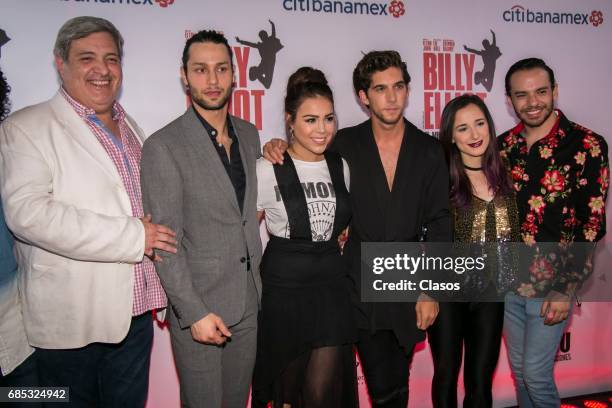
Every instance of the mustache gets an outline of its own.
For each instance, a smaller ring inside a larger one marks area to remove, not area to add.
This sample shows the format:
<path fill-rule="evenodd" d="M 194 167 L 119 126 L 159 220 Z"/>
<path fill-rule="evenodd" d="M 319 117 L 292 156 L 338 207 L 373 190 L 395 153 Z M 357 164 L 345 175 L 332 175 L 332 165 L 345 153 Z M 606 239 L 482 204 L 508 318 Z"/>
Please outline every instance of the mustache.
<path fill-rule="evenodd" d="M 523 112 L 534 110 L 544 109 L 548 106 L 544 105 L 531 105 L 533 106 L 528 106 L 521 110 Z"/>

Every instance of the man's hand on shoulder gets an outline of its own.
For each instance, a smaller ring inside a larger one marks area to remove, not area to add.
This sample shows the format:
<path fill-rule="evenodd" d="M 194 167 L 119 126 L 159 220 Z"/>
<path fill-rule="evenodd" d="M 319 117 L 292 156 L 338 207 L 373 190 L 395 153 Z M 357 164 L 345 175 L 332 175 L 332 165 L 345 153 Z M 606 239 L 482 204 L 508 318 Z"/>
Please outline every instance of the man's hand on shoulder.
<path fill-rule="evenodd" d="M 201 343 L 221 345 L 225 343 L 230 336 L 231 338 L 231 333 L 225 325 L 221 318 L 213 313 L 210 313 L 195 323 L 190 326 L 192 338 L 196 341 Z"/>
<path fill-rule="evenodd" d="M 288 143 L 282 139 L 274 138 L 269 141 L 263 146 L 263 154 L 264 158 L 273 164 L 283 164 L 284 158 L 283 156 L 288 147 Z"/>
<path fill-rule="evenodd" d="M 163 225 L 151 223 L 152 218 L 150 214 L 147 214 L 146 216 L 140 219 L 143 224 L 145 231 L 145 249 L 144 254 L 155 261 L 162 261 L 161 257 L 155 253 L 155 249 L 159 249 L 167 252 L 174 253 L 178 252 L 176 246 L 177 242 L 175 238 L 176 234 L 173 230 Z"/>

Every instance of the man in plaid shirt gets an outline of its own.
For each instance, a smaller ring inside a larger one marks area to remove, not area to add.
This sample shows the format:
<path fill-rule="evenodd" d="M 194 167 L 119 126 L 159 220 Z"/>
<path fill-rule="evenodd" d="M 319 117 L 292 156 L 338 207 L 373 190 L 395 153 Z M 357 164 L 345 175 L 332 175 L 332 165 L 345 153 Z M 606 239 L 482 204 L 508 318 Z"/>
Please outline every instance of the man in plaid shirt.
<path fill-rule="evenodd" d="M 155 249 L 175 252 L 175 233 L 167 227 L 152 223 L 151 217 L 143 213 L 140 185 L 140 157 L 144 134 L 116 100 L 122 83 L 122 36 L 108 20 L 92 17 L 77 17 L 66 22 L 59 31 L 54 50 L 55 62 L 63 86 L 50 101 L 22 109 L 7 118 L 0 129 L 0 185 L 7 224 L 17 238 L 16 249 L 19 268 L 24 322 L 29 343 L 38 349 L 41 386 L 70 386 L 70 400 L 76 406 L 117 406 L 144 407 L 147 395 L 148 373 L 153 335 L 151 311 L 166 307 L 166 297 L 154 269 Z"/>

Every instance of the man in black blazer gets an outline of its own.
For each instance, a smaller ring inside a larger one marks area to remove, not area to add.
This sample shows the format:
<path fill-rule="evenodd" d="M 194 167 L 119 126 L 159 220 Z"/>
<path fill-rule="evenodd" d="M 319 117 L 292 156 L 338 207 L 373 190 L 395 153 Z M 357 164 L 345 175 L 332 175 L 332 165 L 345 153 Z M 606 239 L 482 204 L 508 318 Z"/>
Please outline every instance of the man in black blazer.
<path fill-rule="evenodd" d="M 427 241 L 451 241 L 451 226 L 448 196 L 448 172 L 442 148 L 437 140 L 424 133 L 403 117 L 407 101 L 410 78 L 404 62 L 396 51 L 374 51 L 365 55 L 355 68 L 353 75 L 354 89 L 361 102 L 371 113 L 370 119 L 353 127 L 341 129 L 329 149 L 340 153 L 348 163 L 351 177 L 350 192 L 353 213 L 348 240 L 344 248 L 344 254 L 350 264 L 350 276 L 355 288 L 354 297 L 357 323 L 360 335 L 357 347 L 373 407 L 406 407 L 408 400 L 408 384 L 409 368 L 415 344 L 425 339 L 425 331 L 434 321 L 438 312 L 438 303 L 423 293 L 417 303 L 382 303 L 364 302 L 360 301 L 361 267 L 361 242 L 397 242 L 416 241 L 422 230 L 427 229 Z M 264 155 L 273 161 L 279 161 L 279 154 L 287 144 L 275 139 L 264 148 Z"/>

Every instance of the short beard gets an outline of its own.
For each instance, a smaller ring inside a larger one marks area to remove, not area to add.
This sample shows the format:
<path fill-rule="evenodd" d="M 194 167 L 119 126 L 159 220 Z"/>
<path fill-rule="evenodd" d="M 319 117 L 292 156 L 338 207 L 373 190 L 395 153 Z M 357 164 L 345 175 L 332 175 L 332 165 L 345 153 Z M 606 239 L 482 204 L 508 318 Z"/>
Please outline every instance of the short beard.
<path fill-rule="evenodd" d="M 228 102 L 232 92 L 232 88 L 229 88 L 226 94 L 218 102 L 214 104 L 210 104 L 206 102 L 203 98 L 201 98 L 196 95 L 191 94 L 191 101 L 203 109 L 213 111 L 220 110 L 224 108 L 228 105 Z"/>
<path fill-rule="evenodd" d="M 544 124 L 554 112 L 554 108 L 550 107 L 550 110 L 548 104 L 544 109 L 549 110 L 548 114 L 541 120 L 537 122 L 529 122 L 522 117 L 521 116 L 519 112 L 516 112 L 517 116 L 522 120 L 526 127 L 533 128 L 537 128 Z"/>
<path fill-rule="evenodd" d="M 389 120 L 383 117 L 385 116 L 381 115 L 370 109 L 371 115 L 375 116 L 381 122 L 386 125 L 395 125 L 400 122 L 403 118 L 403 114 L 399 114 L 397 118 L 393 120 Z"/>

